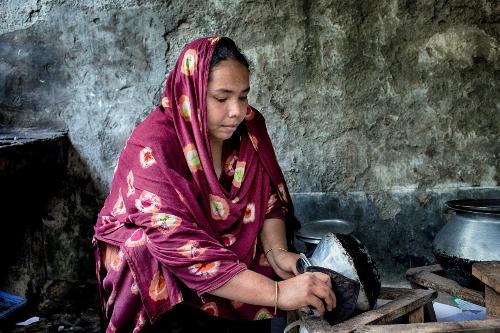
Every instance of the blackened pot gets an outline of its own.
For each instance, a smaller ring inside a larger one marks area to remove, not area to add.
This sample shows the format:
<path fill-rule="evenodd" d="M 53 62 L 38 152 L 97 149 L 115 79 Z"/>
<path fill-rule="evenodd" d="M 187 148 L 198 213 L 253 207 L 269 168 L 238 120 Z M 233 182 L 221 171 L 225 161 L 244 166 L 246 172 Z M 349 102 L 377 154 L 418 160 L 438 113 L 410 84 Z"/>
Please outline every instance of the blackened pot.
<path fill-rule="evenodd" d="M 481 261 L 500 261 L 500 199 L 483 199 L 481 200 L 455 200 L 447 202 L 447 207 L 454 211 L 454 215 L 451 219 L 439 232 L 433 242 L 433 253 L 449 277 L 465 287 L 477 289 L 482 289 L 480 282 L 472 276 L 472 264 Z"/>

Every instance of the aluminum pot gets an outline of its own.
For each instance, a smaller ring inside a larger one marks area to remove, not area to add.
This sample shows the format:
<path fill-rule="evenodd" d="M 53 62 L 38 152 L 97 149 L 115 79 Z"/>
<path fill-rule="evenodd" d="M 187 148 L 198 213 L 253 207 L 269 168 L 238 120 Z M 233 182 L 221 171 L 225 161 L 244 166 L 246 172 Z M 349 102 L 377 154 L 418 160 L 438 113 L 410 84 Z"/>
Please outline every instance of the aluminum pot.
<path fill-rule="evenodd" d="M 367 249 L 358 239 L 351 235 L 327 233 L 320 241 L 309 259 L 312 265 L 331 269 L 347 277 L 360 283 L 359 297 L 357 298 L 356 308 L 362 311 L 367 311 L 375 306 L 380 290 L 381 285 L 379 273 L 376 264 L 369 254 Z"/>
<path fill-rule="evenodd" d="M 477 279 L 473 277 L 471 272 L 473 263 L 481 261 L 500 261 L 500 199 L 470 199 L 468 200 L 455 200 L 447 202 L 447 207 L 455 212 L 453 217 L 439 232 L 433 241 L 433 251 L 434 255 L 449 277 L 463 286 L 476 289 L 482 288 L 482 284 Z"/>
<path fill-rule="evenodd" d="M 341 219 L 320 219 L 318 220 L 314 220 L 303 223 L 300 229 L 295 234 L 295 240 L 294 245 L 298 251 L 311 255 L 317 245 L 325 234 L 331 233 L 348 235 L 352 233 L 356 228 L 355 222 Z"/>

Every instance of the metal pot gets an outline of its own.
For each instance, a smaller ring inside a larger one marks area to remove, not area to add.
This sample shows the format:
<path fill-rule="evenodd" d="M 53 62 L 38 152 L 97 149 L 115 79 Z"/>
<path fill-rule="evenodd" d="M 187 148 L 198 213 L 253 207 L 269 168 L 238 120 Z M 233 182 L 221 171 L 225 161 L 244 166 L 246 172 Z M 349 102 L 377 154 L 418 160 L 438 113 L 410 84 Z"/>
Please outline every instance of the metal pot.
<path fill-rule="evenodd" d="M 471 199 L 469 200 L 455 200 L 447 202 L 447 207 L 455 212 L 454 216 L 451 219 L 439 232 L 435 238 L 433 244 L 433 254 L 446 272 L 448 277 L 456 281 L 463 286 L 476 289 L 480 289 L 482 286 L 480 282 L 472 276 L 471 272 L 473 263 L 481 261 L 496 261 L 500 260 L 500 199 L 488 199 L 476 200 Z"/>
<path fill-rule="evenodd" d="M 356 308 L 363 311 L 371 310 L 375 306 L 381 285 L 380 278 L 376 264 L 369 254 L 367 249 L 358 239 L 351 235 L 347 235 L 328 233 L 322 237 L 322 238 L 313 253 L 309 259 L 312 265 L 331 269 L 347 277 L 360 283 L 359 297 L 357 298 Z"/>
<path fill-rule="evenodd" d="M 318 220 L 313 220 L 302 224 L 300 230 L 296 231 L 295 237 L 297 241 L 294 244 L 297 250 L 305 253 L 309 255 L 313 252 L 317 245 L 325 234 L 331 233 L 338 234 L 343 234 L 345 235 L 350 234 L 355 230 L 356 226 L 353 222 L 341 219 L 320 219 Z"/>

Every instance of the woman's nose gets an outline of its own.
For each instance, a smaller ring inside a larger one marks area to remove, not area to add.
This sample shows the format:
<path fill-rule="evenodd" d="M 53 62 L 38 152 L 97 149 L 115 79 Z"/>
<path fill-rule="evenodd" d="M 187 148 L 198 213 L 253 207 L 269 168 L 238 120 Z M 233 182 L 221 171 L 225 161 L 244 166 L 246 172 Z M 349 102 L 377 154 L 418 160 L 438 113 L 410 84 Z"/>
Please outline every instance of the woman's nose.
<path fill-rule="evenodd" d="M 232 103 L 229 107 L 229 117 L 232 118 L 241 118 L 242 116 L 246 111 L 246 105 L 245 107 L 239 103 Z"/>

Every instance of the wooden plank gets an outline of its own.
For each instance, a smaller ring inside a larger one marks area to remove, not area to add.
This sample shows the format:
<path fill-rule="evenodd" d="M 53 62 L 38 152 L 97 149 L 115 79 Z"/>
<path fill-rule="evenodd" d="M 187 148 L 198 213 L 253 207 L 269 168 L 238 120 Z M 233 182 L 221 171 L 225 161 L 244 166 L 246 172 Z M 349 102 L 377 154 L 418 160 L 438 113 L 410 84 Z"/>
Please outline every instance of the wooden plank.
<path fill-rule="evenodd" d="M 409 333 L 427 333 L 450 332 L 484 332 L 482 333 L 491 332 L 500 332 L 500 319 L 491 319 L 487 320 L 465 321 L 450 322 L 432 323 L 406 324 L 382 325 L 368 325 L 360 327 L 354 332 L 358 333 L 398 333 L 402 332 Z"/>
<path fill-rule="evenodd" d="M 498 293 L 500 293 L 500 261 L 490 261 L 488 262 L 480 262 L 473 264 L 472 269 L 472 274 L 482 282 L 486 285 L 494 289 Z"/>
<path fill-rule="evenodd" d="M 411 282 L 421 286 L 429 288 L 452 295 L 479 305 L 484 306 L 484 293 L 467 288 L 460 285 L 454 281 L 435 274 L 427 271 L 421 271 L 423 272 L 418 272 L 411 275 L 407 275 L 407 279 Z"/>
<path fill-rule="evenodd" d="M 410 276 L 414 275 L 418 273 L 425 272 L 429 272 L 433 273 L 443 271 L 442 267 L 438 264 L 434 265 L 432 265 L 416 267 L 411 268 L 407 270 L 406 274 L 407 278 L 410 274 Z"/>
<path fill-rule="evenodd" d="M 424 315 L 425 321 L 423 322 L 437 322 L 437 320 L 433 305 L 432 301 L 431 303 L 426 304 L 424 307 Z"/>
<path fill-rule="evenodd" d="M 407 288 L 384 287 L 383 287 L 382 287 L 380 291 L 378 299 L 387 300 L 393 300 L 398 298 L 404 295 L 409 293 L 411 290 Z"/>
<path fill-rule="evenodd" d="M 324 320 L 320 318 L 314 317 L 307 317 L 305 313 L 301 311 L 297 311 L 299 316 L 305 322 L 309 332 L 325 332 L 329 331 L 332 327 Z M 379 299 L 388 300 L 393 300 L 398 298 L 411 292 L 411 289 L 405 288 L 382 287 L 379 295 Z"/>
<path fill-rule="evenodd" d="M 411 323 L 423 323 L 424 321 L 424 308 L 422 307 L 419 308 L 409 313 L 408 314 L 408 322 Z"/>
<path fill-rule="evenodd" d="M 336 325 L 331 326 L 325 321 L 321 319 L 305 318 L 299 311 L 299 314 L 304 321 L 304 325 L 309 333 L 338 332 L 352 332 L 357 328 L 367 324 L 380 324 L 387 323 L 393 320 L 409 313 L 432 301 L 437 296 L 437 292 L 433 290 L 421 289 L 406 289 L 409 291 L 397 299 L 387 303 L 376 309 L 362 313 L 350 319 Z"/>
<path fill-rule="evenodd" d="M 498 293 L 492 288 L 486 285 L 485 286 L 485 303 L 487 311 L 487 317 L 490 318 L 500 318 L 500 294 Z"/>

